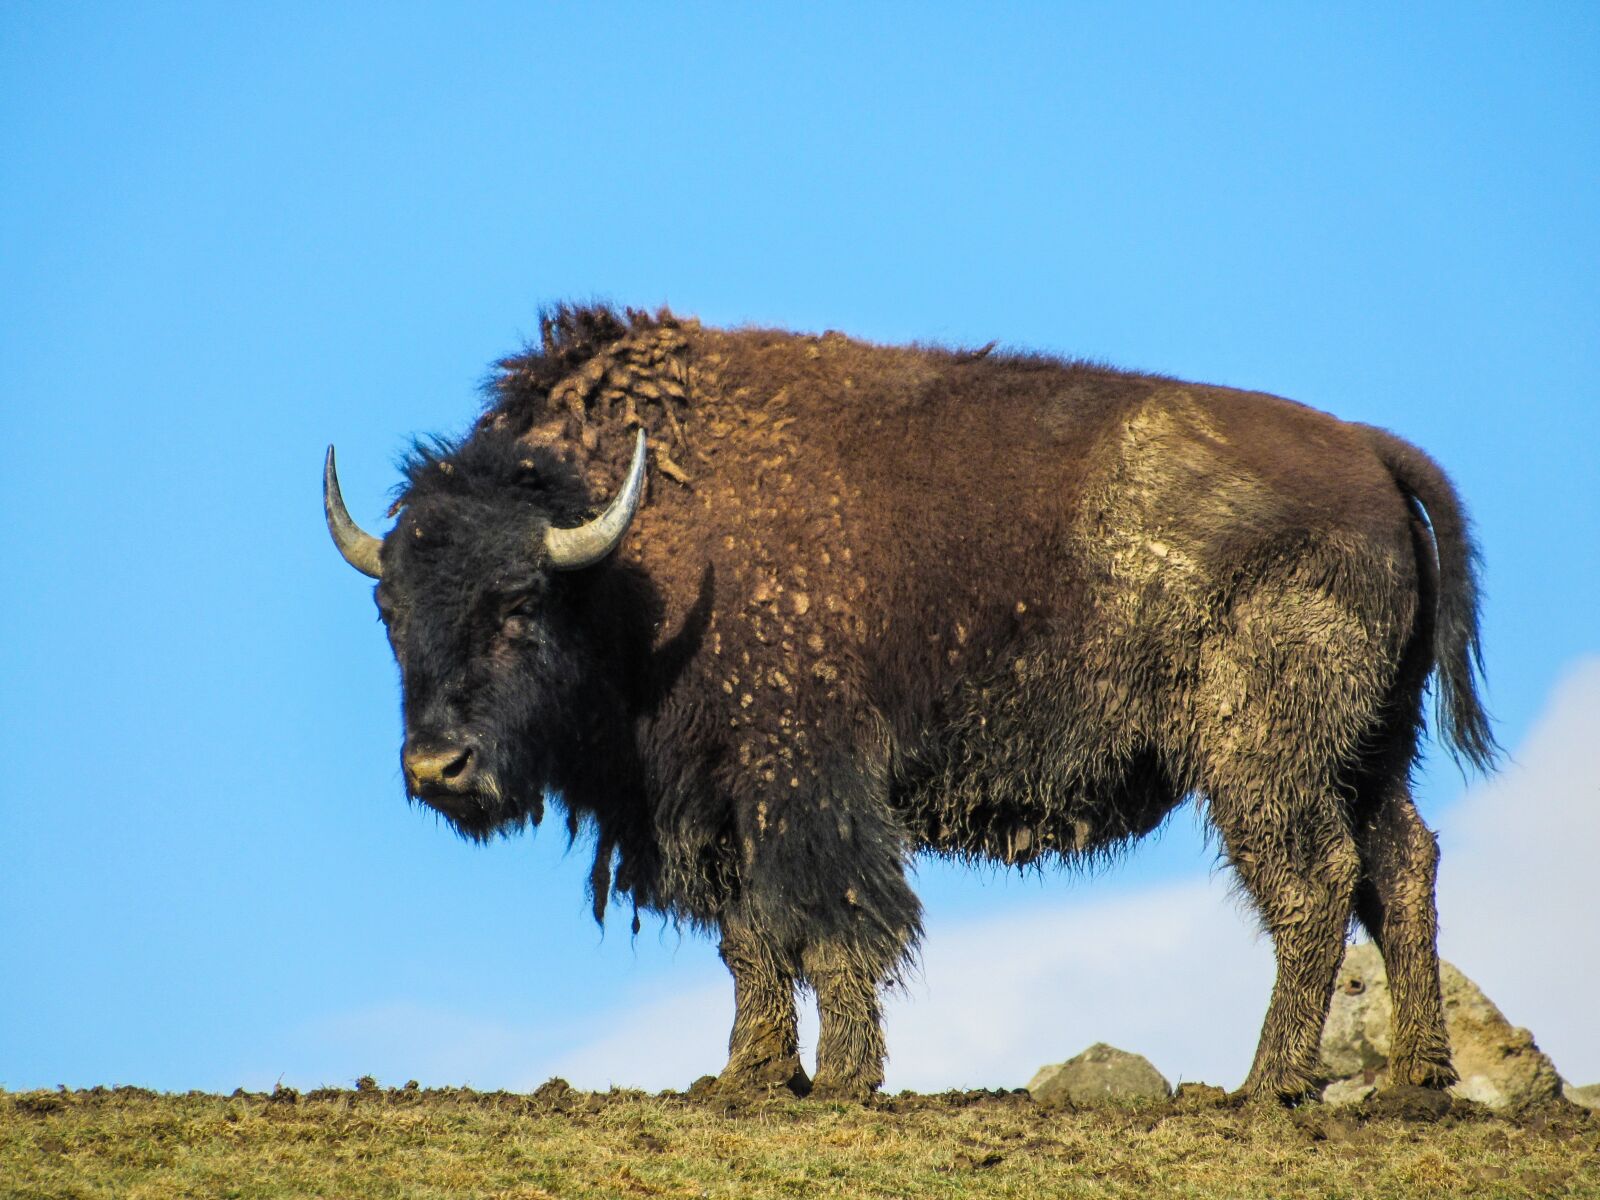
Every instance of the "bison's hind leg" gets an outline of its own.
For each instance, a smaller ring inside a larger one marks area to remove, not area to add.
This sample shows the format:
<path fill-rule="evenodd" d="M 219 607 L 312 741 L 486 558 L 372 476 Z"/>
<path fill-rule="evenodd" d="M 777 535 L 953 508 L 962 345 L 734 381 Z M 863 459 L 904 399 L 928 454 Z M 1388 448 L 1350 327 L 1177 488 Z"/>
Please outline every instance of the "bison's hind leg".
<path fill-rule="evenodd" d="M 1274 943 L 1278 973 L 1245 1090 L 1250 1096 L 1295 1101 L 1318 1093 L 1329 1077 L 1320 1057 L 1321 1036 L 1353 908 L 1362 863 L 1351 825 L 1351 775 L 1364 735 L 1376 725 L 1395 668 L 1387 637 L 1353 607 L 1323 589 L 1293 582 L 1238 598 L 1229 623 L 1202 651 L 1200 686 L 1190 698 L 1198 738 L 1200 786 L 1227 856 Z"/>
<path fill-rule="evenodd" d="M 1210 797 L 1213 820 L 1219 828 L 1227 854 L 1273 942 L 1277 961 L 1277 976 L 1252 1067 L 1242 1089 L 1248 1096 L 1294 1102 L 1316 1095 L 1329 1080 L 1320 1058 L 1320 1041 L 1349 922 L 1360 863 L 1354 841 L 1337 816 L 1335 793 L 1262 786 L 1257 789 L 1246 785 L 1214 790 Z"/>
<path fill-rule="evenodd" d="M 1456 1082 L 1444 1019 L 1436 941 L 1435 879 L 1438 854 L 1436 839 L 1422 821 L 1403 781 L 1396 783 L 1358 828 L 1362 874 L 1357 896 L 1357 915 L 1383 955 L 1392 1001 L 1389 1071 L 1391 1084 L 1444 1088 Z"/>
<path fill-rule="evenodd" d="M 1370 765 L 1357 790 L 1355 833 L 1361 861 L 1361 875 L 1356 897 L 1357 916 L 1383 955 L 1392 998 L 1390 1072 L 1391 1084 L 1443 1088 L 1457 1082 L 1444 1020 L 1437 943 L 1435 889 L 1438 852 L 1436 839 L 1421 819 L 1410 794 L 1409 775 L 1416 753 L 1423 685 L 1429 662 L 1425 634 L 1416 639 L 1389 709 L 1389 729 L 1369 758 Z"/>

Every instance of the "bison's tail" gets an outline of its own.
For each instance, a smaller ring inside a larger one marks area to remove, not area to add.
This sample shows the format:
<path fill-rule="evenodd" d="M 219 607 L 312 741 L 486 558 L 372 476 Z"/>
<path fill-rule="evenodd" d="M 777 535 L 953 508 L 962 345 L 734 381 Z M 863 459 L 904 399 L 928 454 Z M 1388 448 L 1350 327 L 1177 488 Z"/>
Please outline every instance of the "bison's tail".
<path fill-rule="evenodd" d="M 1500 752 L 1477 691 L 1484 672 L 1479 626 L 1478 553 L 1453 485 L 1439 466 L 1422 451 L 1382 429 L 1364 426 L 1378 455 L 1412 504 L 1420 504 L 1430 525 L 1439 569 L 1434 632 L 1437 708 L 1441 732 L 1454 754 L 1484 772 L 1491 768 Z"/>

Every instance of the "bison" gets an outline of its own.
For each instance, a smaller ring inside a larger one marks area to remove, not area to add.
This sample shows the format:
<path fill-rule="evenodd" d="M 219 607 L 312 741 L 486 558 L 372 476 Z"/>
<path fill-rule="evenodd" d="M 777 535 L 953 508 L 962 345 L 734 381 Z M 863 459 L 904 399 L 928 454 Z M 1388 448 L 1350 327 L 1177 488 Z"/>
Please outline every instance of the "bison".
<path fill-rule="evenodd" d="M 879 994 L 903 972 L 921 932 L 907 861 L 922 852 L 1011 865 L 1094 861 L 1154 829 L 1185 799 L 1200 805 L 1276 949 L 1277 977 L 1244 1093 L 1294 1101 L 1320 1086 L 1319 1036 L 1351 917 L 1381 946 L 1393 988 L 1392 1082 L 1440 1088 L 1455 1080 L 1441 1009 L 1434 895 L 1437 847 L 1408 793 L 1432 673 L 1443 734 L 1459 758 L 1484 769 L 1498 750 L 1476 690 L 1481 668 L 1474 549 L 1456 492 L 1435 463 L 1399 437 L 1272 396 L 1031 354 L 872 345 L 840 335 L 707 327 L 669 314 L 560 306 L 543 316 L 541 342 L 497 364 L 484 413 L 462 440 L 417 444 L 385 537 L 362 533 L 343 506 L 329 447 L 323 484 L 327 522 L 343 558 L 370 578 L 403 682 L 405 790 L 474 840 L 538 824 L 548 800 L 594 839 L 593 904 L 600 920 L 609 898 L 715 934 L 735 985 L 736 1013 L 720 1086 L 864 1098 L 884 1079 Z M 802 1068 L 796 1034 L 796 988 L 813 991 L 821 1015 L 814 1081 Z"/>

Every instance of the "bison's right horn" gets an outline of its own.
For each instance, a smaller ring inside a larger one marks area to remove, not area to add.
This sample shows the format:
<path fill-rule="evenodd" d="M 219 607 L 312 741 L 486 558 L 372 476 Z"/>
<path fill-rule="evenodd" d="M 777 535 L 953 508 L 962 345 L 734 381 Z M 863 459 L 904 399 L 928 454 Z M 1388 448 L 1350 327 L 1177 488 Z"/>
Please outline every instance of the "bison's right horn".
<path fill-rule="evenodd" d="M 330 445 L 327 450 L 324 471 L 324 505 L 327 524 L 336 547 L 347 562 L 363 574 L 375 579 L 381 578 L 382 570 L 379 552 L 382 544 L 381 540 L 364 532 L 349 514 L 343 501 L 336 474 L 334 446 Z"/>
<path fill-rule="evenodd" d="M 609 555 L 620 542 L 636 512 L 641 497 L 646 468 L 646 437 L 642 428 L 637 434 L 635 449 L 630 467 L 622 488 L 603 514 L 581 526 L 569 529 L 547 528 L 545 546 L 552 566 L 559 570 L 573 570 L 591 565 Z"/>

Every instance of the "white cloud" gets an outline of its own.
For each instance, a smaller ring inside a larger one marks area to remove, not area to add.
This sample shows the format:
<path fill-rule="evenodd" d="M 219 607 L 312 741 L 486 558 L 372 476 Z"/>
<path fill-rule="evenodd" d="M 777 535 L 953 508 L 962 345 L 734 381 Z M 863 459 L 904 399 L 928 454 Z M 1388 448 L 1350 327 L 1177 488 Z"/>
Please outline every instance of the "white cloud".
<path fill-rule="evenodd" d="M 1041 1062 L 1067 1057 L 1095 1041 L 1108 1041 L 1146 1053 L 1172 1078 L 1240 1081 L 1245 1073 L 1271 980 L 1270 949 L 1235 907 L 1222 877 L 1170 885 L 1120 899 L 1057 905 L 979 922 L 930 923 L 918 979 L 887 1003 L 888 1087 L 936 1090 L 953 1087 L 1022 1086 Z M 620 1013 L 613 1032 L 564 1056 L 551 1070 L 579 1086 L 683 1087 L 690 1079 L 721 1067 L 732 1013 L 732 989 L 725 976 L 631 1012 Z M 801 1026 L 802 1044 L 814 1047 L 816 1021 L 808 1005 Z"/>
<path fill-rule="evenodd" d="M 560 1056 L 542 1076 L 558 1075 L 579 1088 L 602 1089 L 615 1085 L 649 1090 L 684 1089 L 699 1076 L 718 1072 L 726 1059 L 727 1041 L 733 1018 L 733 993 L 730 978 L 719 970 L 694 987 L 609 1014 L 606 1033 Z"/>
<path fill-rule="evenodd" d="M 1271 948 L 1234 901 L 1226 876 L 1216 875 L 1098 901 L 1093 898 L 930 931 L 924 962 L 925 984 L 888 1008 L 889 1086 L 931 1090 L 949 1087 L 1022 1086 L 1041 1064 L 1068 1057 L 1099 1040 L 1147 1055 L 1169 1079 L 1237 1084 L 1246 1073 L 1272 979 Z"/>
<path fill-rule="evenodd" d="M 919 978 L 887 1004 L 888 1088 L 1021 1087 L 1036 1068 L 1102 1040 L 1147 1055 L 1168 1078 L 1237 1086 L 1248 1068 L 1274 975 L 1270 945 L 1233 897 L 1227 872 L 1112 895 L 1082 883 L 1071 902 L 1033 905 L 981 920 L 930 917 Z M 1443 953 L 1480 983 L 1513 1022 L 1528 1025 L 1568 1079 L 1581 1083 L 1600 1080 L 1600 1043 L 1591 1014 L 1600 985 L 1600 939 L 1594 868 L 1600 853 L 1600 659 L 1590 659 L 1569 673 L 1507 770 L 1474 788 L 1440 822 L 1445 855 L 1439 891 Z M 716 969 L 665 996 L 633 999 L 564 1027 L 557 1035 L 403 1009 L 357 1015 L 322 1033 L 370 1051 L 340 1058 L 354 1064 L 428 1049 L 411 1074 L 484 1086 L 531 1087 L 556 1073 L 583 1087 L 679 1088 L 722 1065 L 732 1013 L 732 988 Z M 815 1017 L 807 1011 L 801 1041 L 815 1045 Z"/>

